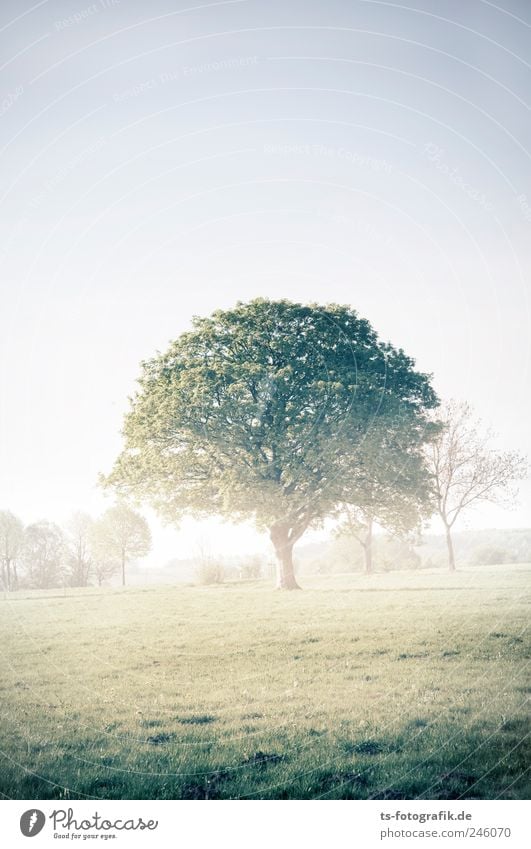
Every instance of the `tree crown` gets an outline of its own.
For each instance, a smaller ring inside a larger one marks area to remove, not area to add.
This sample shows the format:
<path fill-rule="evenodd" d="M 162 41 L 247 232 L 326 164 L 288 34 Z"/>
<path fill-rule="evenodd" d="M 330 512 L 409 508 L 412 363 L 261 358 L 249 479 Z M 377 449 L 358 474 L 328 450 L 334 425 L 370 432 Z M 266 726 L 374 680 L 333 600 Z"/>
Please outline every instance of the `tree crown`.
<path fill-rule="evenodd" d="M 209 318 L 194 318 L 192 330 L 181 335 L 165 352 L 142 364 L 142 374 L 124 426 L 125 447 L 105 483 L 149 501 L 169 520 L 177 519 L 186 511 L 198 516 L 215 513 L 234 518 L 253 516 L 261 528 L 283 523 L 299 532 L 331 513 L 352 486 L 351 476 L 374 465 L 374 455 L 393 448 L 404 464 L 417 457 L 430 432 L 427 411 L 438 403 L 428 376 L 415 370 L 414 363 L 402 350 L 380 341 L 372 326 L 348 306 L 334 305 L 321 306 L 257 299 L 225 311 L 218 310 Z"/>
<path fill-rule="evenodd" d="M 124 503 L 119 503 L 107 509 L 100 519 L 94 522 L 90 532 L 91 542 L 96 558 L 113 562 L 119 562 L 123 557 L 126 561 L 138 557 L 142 557 L 148 554 L 151 548 L 151 535 L 147 521 L 143 516 Z"/>

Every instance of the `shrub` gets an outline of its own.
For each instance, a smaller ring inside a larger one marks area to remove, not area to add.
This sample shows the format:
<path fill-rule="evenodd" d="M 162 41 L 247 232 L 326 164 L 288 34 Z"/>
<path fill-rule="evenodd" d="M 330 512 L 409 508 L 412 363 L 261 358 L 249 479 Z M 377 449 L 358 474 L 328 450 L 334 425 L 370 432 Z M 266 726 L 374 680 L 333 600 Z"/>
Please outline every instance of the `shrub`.
<path fill-rule="evenodd" d="M 511 553 L 506 550 L 495 546 L 482 546 L 474 551 L 471 558 L 472 565 L 494 565 L 507 563 L 512 561 Z"/>
<path fill-rule="evenodd" d="M 223 582 L 224 578 L 224 570 L 222 564 L 214 560 L 203 560 L 198 563 L 196 567 L 196 572 L 199 583 L 205 585 L 219 584 Z"/>

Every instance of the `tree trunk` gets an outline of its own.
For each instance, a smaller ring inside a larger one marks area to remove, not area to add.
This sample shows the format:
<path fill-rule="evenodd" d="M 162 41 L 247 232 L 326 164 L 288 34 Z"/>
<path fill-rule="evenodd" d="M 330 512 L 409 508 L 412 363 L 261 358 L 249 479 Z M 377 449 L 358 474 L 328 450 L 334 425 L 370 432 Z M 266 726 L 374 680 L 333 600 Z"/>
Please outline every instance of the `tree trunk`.
<path fill-rule="evenodd" d="M 288 590 L 301 589 L 295 578 L 292 554 L 293 550 L 293 543 L 289 539 L 289 529 L 285 526 L 274 526 L 270 530 L 270 537 L 274 547 L 277 560 L 277 589 L 284 589 Z"/>
<path fill-rule="evenodd" d="M 122 586 L 126 586 L 125 571 L 125 554 L 122 550 L 121 566 L 122 576 Z"/>
<path fill-rule="evenodd" d="M 367 526 L 367 530 L 364 543 L 363 544 L 365 559 L 365 568 L 367 574 L 372 574 L 373 570 L 373 521 L 369 519 Z"/>
<path fill-rule="evenodd" d="M 451 531 L 450 527 L 446 524 L 446 539 L 448 551 L 449 565 L 449 571 L 452 572 L 456 571 L 455 557 L 452 538 L 451 535 Z"/>

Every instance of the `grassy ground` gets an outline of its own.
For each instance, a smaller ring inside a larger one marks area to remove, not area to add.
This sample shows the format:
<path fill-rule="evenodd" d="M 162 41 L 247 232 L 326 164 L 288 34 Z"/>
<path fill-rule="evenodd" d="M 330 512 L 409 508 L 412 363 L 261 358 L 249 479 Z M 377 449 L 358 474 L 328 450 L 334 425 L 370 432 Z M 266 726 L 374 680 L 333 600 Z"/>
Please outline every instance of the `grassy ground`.
<path fill-rule="evenodd" d="M 530 690 L 526 676 L 525 592 L 529 585 L 530 567 L 500 567 L 447 574 L 405 573 L 306 578 L 304 592 L 278 593 L 265 584 L 84 591 L 0 600 L 1 677 L 0 790 L 6 797 L 31 798 L 408 798 L 529 798 L 526 700 Z"/>

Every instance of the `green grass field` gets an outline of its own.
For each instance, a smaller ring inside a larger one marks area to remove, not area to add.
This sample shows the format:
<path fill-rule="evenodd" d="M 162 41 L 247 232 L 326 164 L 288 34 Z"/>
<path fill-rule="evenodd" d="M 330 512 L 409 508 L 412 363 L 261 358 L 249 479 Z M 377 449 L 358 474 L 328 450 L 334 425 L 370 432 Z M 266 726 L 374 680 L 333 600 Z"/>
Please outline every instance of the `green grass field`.
<path fill-rule="evenodd" d="M 224 585 L 215 587 L 169 587 L 72 591 L 68 594 L 20 594 L 0 601 L 2 715 L 0 791 L 9 798 L 161 798 L 165 799 L 272 798 L 375 798 L 384 799 L 529 798 L 528 695 L 526 625 L 530 567 L 473 568 L 452 575 L 420 572 L 305 578 L 305 592 L 278 593 L 265 583 Z"/>

